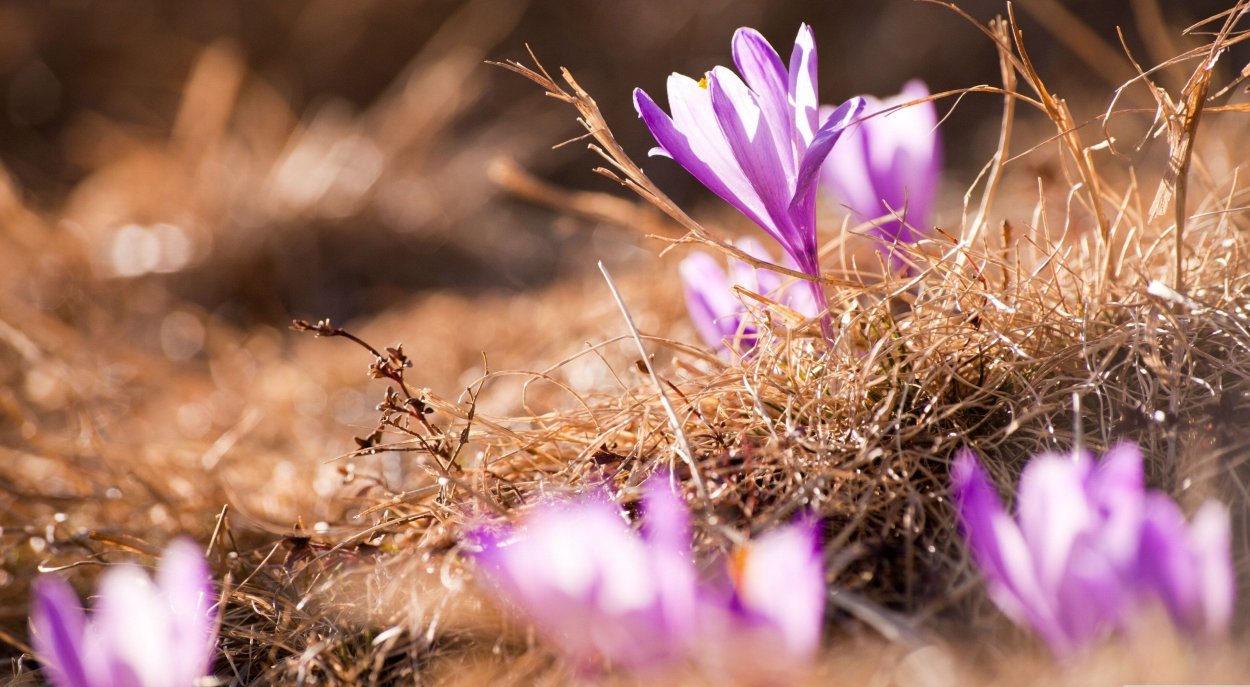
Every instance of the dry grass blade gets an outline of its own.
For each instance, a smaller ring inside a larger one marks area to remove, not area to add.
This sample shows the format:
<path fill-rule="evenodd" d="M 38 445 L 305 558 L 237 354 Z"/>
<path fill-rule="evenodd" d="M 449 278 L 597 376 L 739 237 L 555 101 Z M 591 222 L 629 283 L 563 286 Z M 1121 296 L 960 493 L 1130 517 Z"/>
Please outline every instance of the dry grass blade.
<path fill-rule="evenodd" d="M 1005 22 L 998 20 L 989 27 L 996 36 L 995 44 L 998 50 L 1004 95 L 1003 111 L 999 134 L 998 145 L 994 155 L 976 216 L 967 231 L 965 242 L 969 244 L 975 244 L 977 237 L 987 223 L 1009 154 L 1011 136 L 1015 117 L 1015 104 L 1016 74 L 1012 67 L 1012 54 L 1008 47 L 1008 28 Z M 961 253 L 958 259 L 963 260 L 965 255 Z"/>
<path fill-rule="evenodd" d="M 1225 15 L 1223 25 L 1205 52 L 1204 56 L 1188 79 L 1177 98 L 1173 99 L 1156 87 L 1150 88 L 1157 98 L 1158 110 L 1157 119 L 1161 120 L 1168 137 L 1170 152 L 1168 171 L 1160 185 L 1150 209 L 1151 217 L 1163 215 L 1169 202 L 1173 203 L 1175 230 L 1173 281 L 1175 290 L 1183 290 L 1185 286 L 1185 232 L 1187 217 L 1188 172 L 1190 167 L 1197 129 L 1206 104 L 1215 65 L 1221 54 L 1227 49 L 1230 36 L 1238 22 L 1247 12 L 1247 3 L 1242 0 Z"/>
<path fill-rule="evenodd" d="M 655 369 L 655 365 L 648 353 L 631 314 L 605 265 L 600 261 L 598 265 L 617 305 L 638 348 L 641 364 L 645 366 L 654 385 L 662 406 L 668 418 L 677 441 L 679 455 L 690 469 L 691 477 L 700 498 L 706 501 L 707 495 L 705 485 L 683 429 L 683 425 L 674 408 L 666 390 Z"/>
<path fill-rule="evenodd" d="M 14 263 L 66 263 L 45 280 L 66 294 L 26 279 L 24 264 L 0 298 L 0 643 L 15 657 L 15 680 L 29 680 L 22 634 L 31 577 L 51 570 L 89 586 L 89 578 L 123 559 L 149 563 L 162 541 L 184 531 L 208 541 L 209 556 L 222 580 L 221 658 L 214 670 L 232 684 L 576 684 L 588 680 L 475 586 L 467 531 L 514 521 L 550 500 L 602 494 L 639 527 L 638 485 L 664 469 L 691 505 L 692 552 L 711 578 L 736 546 L 802 514 L 820 522 L 833 640 L 810 677 L 813 684 L 1149 682 L 1101 678 L 1177 665 L 1178 683 L 1218 663 L 1184 643 L 1116 646 L 1088 660 L 1101 673 L 1046 668 L 990 601 L 966 551 L 949 498 L 949 460 L 961 448 L 976 450 L 1005 494 L 1039 451 L 1104 450 L 1125 437 L 1142 445 L 1150 485 L 1169 491 L 1186 511 L 1212 495 L 1230 504 L 1243 578 L 1250 571 L 1250 193 L 1245 188 L 1246 106 L 1215 60 L 1248 38 L 1250 0 L 1192 28 L 1205 42 L 1151 68 L 1124 51 L 1138 75 L 1113 96 L 1101 122 L 1103 141 L 1092 145 L 1013 17 L 978 23 L 963 8 L 937 1 L 975 26 L 968 33 L 993 43 L 1002 83 L 935 92 L 955 109 L 967 94 L 987 94 L 1000 115 L 996 153 L 946 220 L 915 245 L 895 247 L 910 274 L 891 276 L 865 235 L 883 218 L 857 225 L 832 214 L 823 254 L 835 346 L 811 338 L 814 323 L 767 296 L 736 288 L 760 339 L 748 355 L 724 355 L 696 344 L 674 271 L 660 269 L 618 232 L 600 232 L 632 254 L 600 276 L 568 267 L 592 264 L 587 252 L 563 251 L 553 284 L 465 293 L 439 287 L 414 295 L 404 283 L 376 286 L 383 310 L 355 316 L 350 332 L 323 321 L 294 328 L 357 343 L 360 349 L 303 340 L 268 324 L 240 324 L 158 281 L 180 275 L 86 277 L 93 245 L 57 252 L 44 239 L 71 242 L 72 216 L 46 218 L 24 205 L 21 188 L 0 178 L 0 213 L 20 226 L 48 221 L 32 242 L 16 230 L 0 256 Z M 236 173 L 245 198 L 354 175 L 358 183 L 273 209 L 220 203 L 205 226 L 240 216 L 302 236 L 310 225 L 331 223 L 351 246 L 363 214 L 452 213 L 464 185 L 421 172 L 453 159 L 477 176 L 516 123 L 472 144 L 452 123 L 489 87 L 469 75 L 519 21 L 522 6 L 477 0 L 458 9 L 376 103 L 323 118 L 294 108 L 254 73 L 240 50 L 214 43 L 187 66 L 192 75 L 163 143 L 142 152 L 187 166 L 211 156 L 177 191 L 215 185 Z M 595 221 L 661 235 L 668 245 L 704 244 L 751 265 L 805 280 L 805 274 L 756 260 L 699 222 L 657 188 L 609 129 L 601 108 L 567 70 L 501 63 L 573 108 L 600 172 L 630 190 L 617 197 L 559 187 L 522 171 L 541 165 L 515 152 L 521 164 L 497 163 L 493 174 L 515 195 Z M 1169 137 L 1170 163 L 1110 145 L 1111 119 Z M 173 363 L 169 321 L 198 324 L 199 348 Z M 1152 214 L 1141 187 L 1163 177 L 1155 209 L 1175 201 L 1174 213 Z M 448 157 L 391 155 L 395 149 L 419 149 L 443 138 Z M 361 269 L 397 262 L 391 235 Z M 249 283 L 275 270 L 269 263 L 216 280 Z M 232 250 L 241 239 L 270 232 L 213 235 L 213 252 Z M 455 234 L 491 228 L 457 214 L 448 223 Z M 1144 112 L 1115 105 L 1139 94 L 1158 101 Z M 1247 665 L 1237 644 L 1230 674 L 1243 683 Z M 1133 2 L 1159 27 L 1154 0 Z M 344 167 L 305 174 L 309 159 Z M 112 209 L 116 186 L 93 198 Z M 554 138 L 557 116 L 531 150 Z"/>

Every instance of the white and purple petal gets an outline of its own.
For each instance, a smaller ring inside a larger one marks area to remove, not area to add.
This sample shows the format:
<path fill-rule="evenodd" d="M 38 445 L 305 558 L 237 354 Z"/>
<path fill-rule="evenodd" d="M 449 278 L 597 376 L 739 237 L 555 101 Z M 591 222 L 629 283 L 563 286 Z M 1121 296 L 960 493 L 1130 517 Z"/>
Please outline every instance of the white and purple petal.
<path fill-rule="evenodd" d="M 951 491 L 968 546 L 986 581 L 988 595 L 1002 611 L 1017 624 L 1034 628 L 1053 648 L 1067 645 L 1066 633 L 1058 617 L 1054 599 L 1044 592 L 1038 577 L 1032 550 L 1018 525 L 1006 512 L 996 491 L 974 453 L 965 449 L 957 454 L 951 469 Z"/>
<path fill-rule="evenodd" d="M 1145 523 L 1142 531 L 1139 574 L 1146 587 L 1146 594 L 1158 596 L 1178 626 L 1190 632 L 1215 637 L 1225 634 L 1231 622 L 1235 599 L 1235 583 L 1230 548 L 1231 538 L 1227 510 L 1218 502 L 1207 502 L 1196 513 L 1192 524 L 1187 524 L 1181 511 L 1171 499 L 1161 492 L 1147 496 Z"/>
<path fill-rule="evenodd" d="M 744 27 L 735 32 L 732 42 L 734 62 L 745 83 L 756 96 L 776 150 L 790 153 L 778 155 L 788 177 L 793 177 L 795 173 L 795 155 L 792 151 L 795 145 L 794 132 L 795 121 L 788 91 L 788 74 L 777 53 L 762 35 L 756 30 Z"/>
<path fill-rule="evenodd" d="M 660 473 L 650 478 L 645 486 L 643 520 L 643 537 L 651 553 L 652 573 L 658 582 L 661 621 L 664 625 L 670 642 L 677 644 L 688 642 L 695 631 L 697 608 L 697 577 L 692 558 L 690 521 L 689 514 L 682 499 L 674 492 L 667 473 Z"/>
<path fill-rule="evenodd" d="M 927 97 L 929 93 L 922 81 L 907 82 L 901 94 L 881 100 L 866 95 L 865 119 L 848 133 L 845 140 L 829 157 L 822 171 L 823 182 L 835 199 L 846 206 L 858 221 L 872 221 L 892 215 L 898 217 L 876 221 L 873 232 L 883 243 L 914 243 L 924 235 L 930 221 L 940 165 L 940 142 L 936 132 L 937 122 L 936 109 L 931 101 L 903 106 Z"/>
<path fill-rule="evenodd" d="M 1177 624 L 1190 630 L 1194 620 L 1193 613 L 1198 601 L 1198 573 L 1188 546 L 1188 526 L 1180 509 L 1169 497 L 1160 492 L 1147 495 L 1143 526 L 1140 536 L 1138 579 L 1144 586 L 1143 597 L 1158 597 Z"/>
<path fill-rule="evenodd" d="M 625 524 L 615 506 L 602 497 L 573 504 L 548 504 L 541 506 L 528 518 L 524 529 L 499 531 L 479 530 L 474 537 L 483 549 L 477 556 L 482 571 L 502 596 L 521 611 L 574 662 L 589 666 L 600 659 L 628 668 L 640 669 L 669 661 L 682 649 L 670 632 L 681 624 L 671 622 L 665 614 L 677 595 L 665 592 L 663 586 L 674 581 L 658 577 L 649 546 Z"/>
<path fill-rule="evenodd" d="M 1072 549 L 1078 538 L 1090 530 L 1095 523 L 1096 514 L 1092 512 L 1085 496 L 1085 482 L 1092 467 L 1088 458 L 1080 454 L 1074 455 L 1044 454 L 1033 459 L 1024 469 L 1019 480 L 1017 508 L 1020 529 L 1029 546 L 1040 584 L 1046 593 L 1052 595 L 1056 593 L 1067 568 Z"/>
<path fill-rule="evenodd" d="M 778 151 L 757 97 L 735 73 L 723 67 L 715 67 L 708 76 L 708 90 L 719 127 L 739 163 L 746 178 L 757 192 L 773 226 L 778 228 L 782 245 L 793 254 L 803 242 L 789 212 L 789 202 L 793 192 L 795 177 L 793 171 L 788 172 L 782 161 L 782 155 L 794 156 L 791 150 Z"/>
<path fill-rule="evenodd" d="M 203 675 L 197 666 L 183 665 L 172 642 L 179 619 L 173 619 L 169 603 L 146 572 L 132 564 L 122 564 L 110 568 L 100 579 L 99 598 L 94 607 L 93 622 L 98 628 L 111 656 L 132 676 L 133 684 L 143 687 L 161 687 L 181 677 L 193 681 Z"/>
<path fill-rule="evenodd" d="M 746 179 L 723 139 L 716 120 L 706 121 L 711 113 L 707 92 L 687 77 L 674 74 L 669 79 L 670 104 L 675 114 L 671 118 L 642 89 L 634 89 L 635 108 L 665 153 L 684 168 L 707 188 L 771 233 L 777 232 L 757 192 Z"/>
<path fill-rule="evenodd" d="M 162 585 L 155 584 L 146 572 L 131 563 L 110 567 L 100 578 L 94 611 L 87 620 L 71 588 L 62 580 L 49 576 L 37 581 L 31 620 L 31 633 L 37 652 L 53 684 L 63 687 L 170 687 L 192 684 L 207 673 L 215 648 L 213 612 L 203 605 L 211 592 L 209 572 L 195 545 L 185 540 L 169 546 L 162 562 Z"/>
<path fill-rule="evenodd" d="M 822 165 L 848 127 L 861 115 L 865 107 L 865 101 L 859 97 L 850 99 L 832 111 L 814 136 L 811 144 L 802 154 L 795 190 L 790 202 L 791 208 L 807 207 L 814 208 L 816 185 Z"/>
<path fill-rule="evenodd" d="M 817 53 L 814 34 L 810 26 L 804 23 L 800 26 L 790 60 L 788 77 L 789 95 L 794 108 L 795 126 L 799 144 L 804 148 L 811 143 L 819 124 L 819 100 L 817 72 Z"/>
<path fill-rule="evenodd" d="M 1100 521 L 1097 532 L 1098 547 L 1121 568 L 1131 567 L 1136 559 L 1145 507 L 1145 493 L 1142 457 L 1138 447 L 1130 442 L 1121 442 L 1106 452 L 1089 476 L 1085 489 L 1089 505 Z"/>

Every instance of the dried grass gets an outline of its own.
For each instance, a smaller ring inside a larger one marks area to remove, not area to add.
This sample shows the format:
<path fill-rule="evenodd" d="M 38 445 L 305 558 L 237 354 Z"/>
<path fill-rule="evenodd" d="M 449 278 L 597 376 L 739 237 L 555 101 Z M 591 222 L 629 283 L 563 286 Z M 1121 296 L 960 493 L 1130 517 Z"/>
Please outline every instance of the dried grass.
<path fill-rule="evenodd" d="M 16 567 L 32 574 L 31 556 L 104 563 L 124 552 L 151 557 L 163 532 L 211 530 L 213 560 L 225 577 L 222 674 L 239 684 L 314 683 L 560 684 L 578 681 L 521 624 L 500 615 L 474 591 L 458 538 L 462 529 L 487 518 L 518 519 L 545 496 L 605 490 L 632 512 L 641 483 L 661 470 L 672 471 L 695 516 L 696 549 L 711 557 L 804 511 L 822 515 L 835 640 L 811 683 L 966 684 L 971 681 L 1111 684 L 1136 679 L 1244 679 L 1248 667 L 1235 651 L 1205 653 L 1157 632 L 1102 649 L 1066 672 L 1049 664 L 987 604 L 962 549 L 946 494 L 947 462 L 958 447 L 975 448 L 1006 487 L 1030 454 L 1081 446 L 1099 451 L 1126 437 L 1143 445 L 1150 480 L 1189 504 L 1213 494 L 1232 504 L 1243 580 L 1250 533 L 1250 426 L 1250 194 L 1244 190 L 1244 104 L 1229 101 L 1214 58 L 1245 38 L 1248 1 L 1211 20 L 1209 42 L 1158 67 L 1183 89 L 1171 96 L 1152 69 L 1125 86 L 1152 97 L 1154 110 L 1111 108 L 1084 122 L 1042 82 L 1013 16 L 977 28 L 999 49 L 1002 84 L 933 95 L 940 104 L 986 92 L 1004 98 L 998 150 L 964 201 L 963 221 L 940 226 L 917 246 L 896 248 L 912 268 L 907 277 L 885 275 L 858 227 L 830 236 L 823 261 L 838 338 L 826 347 L 815 325 L 758 296 L 742 295 L 773 332 L 750 357 L 725 361 L 690 345 L 670 275 L 622 274 L 620 312 L 597 282 L 575 277 L 524 301 L 432 296 L 401 316 L 372 323 L 361 337 L 323 322 L 295 328 L 359 343 L 379 388 L 381 418 L 333 463 L 319 467 L 335 498 L 302 499 L 270 465 L 300 448 L 319 461 L 332 441 L 314 421 L 260 422 L 236 402 L 231 430 L 181 451 L 166 429 L 100 415 L 141 442 L 102 441 L 99 424 L 52 418 L 12 397 L 0 399 L 16 426 L 8 458 L 25 463 L 0 479 L 0 501 L 30 527 L 5 534 Z M 536 63 L 505 63 L 575 110 L 605 175 L 641 197 L 655 212 L 615 198 L 543 185 L 511 165 L 496 168 L 503 185 L 531 199 L 661 235 L 671 249 L 694 243 L 801 280 L 807 276 L 753 259 L 670 200 L 617 143 L 596 104 L 566 70 L 556 79 Z M 83 376 L 82 349 L 54 343 L 69 334 L 14 304 L 5 307 L 30 327 L 0 326 L 7 366 L 39 370 L 72 413 L 89 413 L 130 395 L 169 405 L 168 380 L 184 371 L 151 369 L 139 358 L 126 382 Z M 276 333 L 250 334 L 224 329 L 205 343 L 212 359 L 246 359 L 212 371 L 219 386 L 271 388 L 251 409 L 297 404 L 301 376 L 344 383 L 355 359 L 337 342 L 283 344 Z M 1126 121 L 1167 136 L 1166 165 L 1105 134 Z M 504 363 L 477 355 L 479 337 L 523 339 Z M 348 127 L 392 132 L 400 109 L 382 108 Z M 326 522 L 281 529 L 282 515 L 309 507 Z M 411 348 L 381 348 L 366 341 L 409 331 L 421 337 Z M 145 446 L 161 454 L 135 464 L 114 455 Z M 0 604 L 21 610 L 26 600 L 9 585 Z M 49 518 L 62 502 L 74 504 L 71 522 Z M 110 359 L 125 359 L 125 342 L 104 346 Z M 82 523 L 126 523 L 111 529 L 71 529 Z M 138 520 L 129 500 L 155 504 Z M 217 486 L 206 490 L 184 484 L 202 477 Z M 690 675 L 673 681 L 697 684 L 716 679 Z M 20 637 L 0 637 L 25 652 Z"/>

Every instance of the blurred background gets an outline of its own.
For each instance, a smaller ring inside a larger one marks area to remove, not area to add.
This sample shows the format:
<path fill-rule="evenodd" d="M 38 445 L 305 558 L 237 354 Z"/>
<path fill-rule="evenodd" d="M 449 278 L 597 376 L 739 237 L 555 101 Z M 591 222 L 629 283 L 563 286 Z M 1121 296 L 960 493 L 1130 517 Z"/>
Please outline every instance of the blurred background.
<path fill-rule="evenodd" d="M 629 93 L 635 85 L 661 95 L 669 71 L 696 74 L 729 60 L 729 39 L 736 26 L 754 25 L 786 53 L 799 22 L 813 23 L 819 41 L 822 97 L 833 102 L 857 93 L 890 94 L 916 76 L 936 91 L 999 81 L 992 45 L 951 10 L 910 0 L 828 3 L 764 3 L 735 0 L 683 3 L 532 0 L 359 0 L 173 2 L 156 0 L 16 0 L 0 5 L 0 153 L 14 198 L 48 221 L 45 234 L 25 233 L 27 241 L 70 242 L 80 245 L 96 277 L 151 279 L 207 311 L 237 322 L 279 323 L 291 316 L 353 318 L 382 310 L 420 290 L 436 288 L 522 290 L 586 264 L 583 250 L 596 234 L 542 209 L 503 197 L 486 173 L 492 158 L 511 157 L 539 176 L 563 185 L 612 191 L 611 184 L 586 173 L 596 162 L 580 145 L 549 147 L 579 133 L 567 110 L 544 98 L 531 84 L 482 61 L 526 58 L 527 43 L 548 67 L 568 66 L 597 99 L 627 149 L 642 157 L 651 142 L 633 112 Z M 1229 5 L 1218 1 L 1025 0 L 1016 6 L 1039 67 L 1062 96 L 1098 89 L 1132 76 L 1127 67 L 1088 47 L 1084 29 L 1112 45 L 1119 25 L 1142 63 L 1168 50 L 1147 40 L 1159 21 L 1176 30 Z M 1000 103 L 993 95 L 966 98 L 944 129 L 948 160 L 962 184 L 991 154 Z M 647 167 L 680 202 L 705 201 L 707 195 L 673 164 L 653 163 Z M 958 5 L 983 22 L 1006 9 L 998 0 L 972 0 Z M 27 294 L 40 309 L 52 310 L 61 294 Z M 1078 117 L 1100 113 L 1106 98 L 1076 105 Z"/>
<path fill-rule="evenodd" d="M 291 318 L 331 318 L 380 346 L 402 340 L 415 365 L 411 381 L 454 399 L 483 372 L 485 351 L 491 370 L 542 369 L 623 330 L 593 265 L 600 258 L 611 264 L 643 329 L 695 341 L 674 292 L 675 256 L 656 262 L 661 245 L 622 223 L 564 213 L 517 198 L 495 184 L 502 159 L 553 185 L 633 197 L 589 171 L 600 162 L 579 143 L 551 148 L 582 133 L 571 108 L 544 97 L 533 84 L 483 61 L 527 58 L 527 43 L 548 68 L 569 67 L 598 102 L 625 148 L 641 161 L 652 142 L 631 108 L 636 85 L 660 97 L 669 72 L 696 74 L 730 61 L 729 38 L 738 26 L 756 26 L 785 54 L 801 21 L 812 23 L 818 39 L 822 98 L 837 102 L 857 93 L 894 94 L 908 78 L 923 78 L 934 91 L 999 82 L 997 57 L 990 41 L 950 8 L 909 0 L 810 3 L 515 0 L 7 0 L 0 4 L 0 521 L 0 632 L 21 635 L 26 607 L 24 578 L 39 564 L 101 554 L 101 541 L 209 532 L 224 501 L 231 504 L 237 522 L 283 528 L 300 518 L 336 522 L 357 508 L 375 483 L 397 490 L 412 480 L 395 454 L 356 464 L 335 460 L 373 427 L 381 386 L 363 375 L 371 357 L 340 340 L 320 341 L 287 330 Z M 1153 64 L 1201 42 L 1180 37 L 1180 29 L 1231 5 L 1213 0 L 1022 0 L 1015 6 L 1034 60 L 1052 88 L 1068 98 L 1078 121 L 1104 111 L 1112 88 L 1133 74 L 1114 41 L 1117 25 L 1142 64 Z M 948 221 L 956 221 L 961 194 L 995 149 L 1001 102 L 995 95 L 965 97 L 944 125 Z M 724 206 L 668 160 L 644 163 L 663 189 L 701 216 L 724 216 Z M 591 360 L 564 366 L 571 386 L 591 390 L 607 379 L 601 364 Z M 957 5 L 980 22 L 1006 10 L 998 0 L 971 0 Z M 496 409 L 517 410 L 520 394 L 505 385 Z M 1242 49 L 1220 67 L 1233 74 L 1248 60 Z"/>

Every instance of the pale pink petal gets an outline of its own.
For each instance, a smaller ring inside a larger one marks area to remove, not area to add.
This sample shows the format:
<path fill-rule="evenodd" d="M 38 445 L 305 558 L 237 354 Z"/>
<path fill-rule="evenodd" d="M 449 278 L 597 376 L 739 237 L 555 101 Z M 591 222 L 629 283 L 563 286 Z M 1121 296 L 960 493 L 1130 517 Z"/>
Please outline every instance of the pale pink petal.
<path fill-rule="evenodd" d="M 166 687 L 174 676 L 182 676 L 191 681 L 200 676 L 188 674 L 188 667 L 180 664 L 172 640 L 175 629 L 169 604 L 147 573 L 134 564 L 127 563 L 110 567 L 102 576 L 99 586 L 99 599 L 95 605 L 92 621 L 109 656 L 117 666 L 130 674 L 136 687 Z"/>
<path fill-rule="evenodd" d="M 723 267 L 712 256 L 695 250 L 679 264 L 679 272 L 682 279 L 688 313 L 700 336 L 709 347 L 718 350 L 727 349 L 725 341 L 734 339 L 741 328 L 744 309 L 731 290 L 731 285 Z"/>
<path fill-rule="evenodd" d="M 1231 532 L 1228 509 L 1217 501 L 1208 501 L 1201 506 L 1193 518 L 1189 533 L 1189 545 L 1195 561 L 1198 597 L 1198 613 L 1202 617 L 1201 627 L 1209 637 L 1220 637 L 1227 634 L 1235 611 L 1236 581 L 1231 552 Z"/>
<path fill-rule="evenodd" d="M 1049 594 L 1055 594 L 1064 575 L 1073 546 L 1077 539 L 1095 524 L 1096 514 L 1091 511 L 1085 495 L 1085 481 L 1092 467 L 1088 459 L 1081 456 L 1047 454 L 1035 458 L 1025 467 L 1020 478 L 1017 503 L 1018 519 L 1023 536 L 1031 551 L 1042 588 Z"/>
<path fill-rule="evenodd" d="M 773 272 L 763 269 L 758 269 L 748 263 L 732 258 L 730 265 L 730 275 L 734 284 L 750 291 L 764 295 L 768 295 L 780 285 L 780 278 Z M 756 239 L 749 237 L 744 237 L 732 242 L 736 246 L 752 257 L 767 262 L 772 262 L 773 258 L 762 244 Z"/>
<path fill-rule="evenodd" d="M 815 522 L 809 522 L 781 528 L 766 534 L 749 544 L 744 554 L 739 573 L 738 592 L 741 603 L 750 614 L 762 619 L 777 630 L 792 659 L 809 659 L 819 647 L 826 590 Z"/>
<path fill-rule="evenodd" d="M 683 501 L 673 490 L 666 472 L 651 477 L 646 486 L 643 515 L 644 539 L 650 551 L 652 574 L 658 583 L 659 601 L 662 607 L 662 620 L 673 643 L 688 643 L 695 630 L 697 598 L 697 576 L 692 557 L 689 513 Z"/>
<path fill-rule="evenodd" d="M 1086 490 L 1089 505 L 1101 522 L 1095 535 L 1099 549 L 1120 568 L 1130 567 L 1136 559 L 1142 525 L 1145 492 L 1141 454 L 1136 445 L 1129 442 L 1122 442 L 1108 451 L 1098 463 L 1088 478 Z"/>
<path fill-rule="evenodd" d="M 203 554 L 198 545 L 190 539 L 178 538 L 165 549 L 157 573 L 157 583 L 168 605 L 173 621 L 171 641 L 177 667 L 193 680 L 208 674 L 216 651 L 216 601 L 213 591 L 211 574 Z"/>

